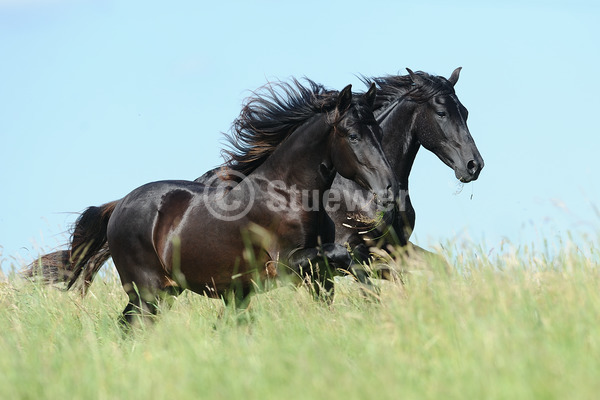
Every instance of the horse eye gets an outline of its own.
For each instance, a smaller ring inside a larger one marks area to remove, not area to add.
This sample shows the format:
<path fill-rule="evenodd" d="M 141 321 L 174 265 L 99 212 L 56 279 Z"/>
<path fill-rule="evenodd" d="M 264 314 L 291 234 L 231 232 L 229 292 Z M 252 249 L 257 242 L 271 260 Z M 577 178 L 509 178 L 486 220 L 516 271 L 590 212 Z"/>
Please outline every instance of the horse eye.
<path fill-rule="evenodd" d="M 349 138 L 350 142 L 354 143 L 358 142 L 359 138 L 360 137 L 356 134 L 351 134 L 347 137 Z"/>
<path fill-rule="evenodd" d="M 443 117 L 447 116 L 446 115 L 446 113 L 442 111 L 438 111 L 440 112 L 436 112 L 438 116 Z"/>

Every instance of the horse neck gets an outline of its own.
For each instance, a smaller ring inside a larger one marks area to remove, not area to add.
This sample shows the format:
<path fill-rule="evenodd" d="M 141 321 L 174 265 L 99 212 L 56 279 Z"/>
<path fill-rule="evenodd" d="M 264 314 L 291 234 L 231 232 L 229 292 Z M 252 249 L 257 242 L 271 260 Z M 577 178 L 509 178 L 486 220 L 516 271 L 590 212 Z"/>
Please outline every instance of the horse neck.
<path fill-rule="evenodd" d="M 384 111 L 377 119 L 382 129 L 383 134 L 382 141 L 382 147 L 387 159 L 391 166 L 397 178 L 401 189 L 408 190 L 408 180 L 415 158 L 420 147 L 416 132 L 415 123 L 417 115 L 417 103 L 412 102 L 401 99 L 388 112 Z"/>
<path fill-rule="evenodd" d="M 319 114 L 304 123 L 282 142 L 261 167 L 256 170 L 262 177 L 270 181 L 283 181 L 289 186 L 294 185 L 298 189 L 325 191 L 331 186 L 335 173 L 323 174 L 321 166 L 330 164 L 329 136 L 328 131 L 332 129 L 326 122 L 324 114 Z"/>

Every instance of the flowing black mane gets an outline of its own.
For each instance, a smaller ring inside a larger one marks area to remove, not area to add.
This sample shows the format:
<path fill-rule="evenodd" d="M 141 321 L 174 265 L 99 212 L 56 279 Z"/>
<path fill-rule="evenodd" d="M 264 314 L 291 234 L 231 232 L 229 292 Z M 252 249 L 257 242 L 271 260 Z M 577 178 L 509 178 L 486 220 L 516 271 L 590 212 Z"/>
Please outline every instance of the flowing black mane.
<path fill-rule="evenodd" d="M 292 84 L 282 82 L 270 83 L 255 92 L 253 96 L 245 100 L 240 116 L 234 121 L 231 134 L 226 135 L 229 143 L 229 149 L 222 151 L 225 161 L 223 165 L 225 173 L 224 179 L 235 180 L 240 180 L 239 175 L 248 175 L 264 162 L 273 152 L 278 145 L 296 129 L 316 114 L 329 112 L 335 109 L 339 92 L 325 89 L 324 86 L 307 79 L 308 87 L 302 85 L 298 80 L 293 79 Z M 238 174 L 227 174 L 226 170 L 238 172 Z"/>
<path fill-rule="evenodd" d="M 379 111 L 391 103 L 401 98 L 420 103 L 428 101 L 432 97 L 438 94 L 455 94 L 453 85 L 444 77 L 432 75 L 425 72 L 418 71 L 414 74 L 419 78 L 416 84 L 410 75 L 404 75 L 377 77 L 368 78 L 364 77 L 362 79 L 365 84 L 370 85 L 373 81 L 377 86 L 377 95 L 374 110 Z"/>

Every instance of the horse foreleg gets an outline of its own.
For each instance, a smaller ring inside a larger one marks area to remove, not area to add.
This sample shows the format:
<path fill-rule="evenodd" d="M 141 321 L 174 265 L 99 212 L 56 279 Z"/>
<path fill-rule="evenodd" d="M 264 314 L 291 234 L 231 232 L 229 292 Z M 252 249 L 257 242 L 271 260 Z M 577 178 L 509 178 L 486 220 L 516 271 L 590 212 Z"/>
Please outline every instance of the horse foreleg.
<path fill-rule="evenodd" d="M 336 269 L 349 270 L 352 260 L 346 248 L 340 245 L 332 243 L 328 243 L 316 248 L 310 248 L 295 251 L 288 259 L 290 263 L 298 274 L 312 289 L 312 293 L 315 298 L 331 303 L 333 299 L 335 289 L 333 279 Z"/>
<path fill-rule="evenodd" d="M 371 254 L 368 247 L 363 243 L 361 243 L 352 250 L 353 263 L 349 267 L 348 271 L 358 282 L 360 286 L 360 290 L 363 296 L 364 297 L 370 299 L 377 300 L 379 295 L 379 288 L 372 283 L 368 269 L 366 266 L 370 259 Z"/>

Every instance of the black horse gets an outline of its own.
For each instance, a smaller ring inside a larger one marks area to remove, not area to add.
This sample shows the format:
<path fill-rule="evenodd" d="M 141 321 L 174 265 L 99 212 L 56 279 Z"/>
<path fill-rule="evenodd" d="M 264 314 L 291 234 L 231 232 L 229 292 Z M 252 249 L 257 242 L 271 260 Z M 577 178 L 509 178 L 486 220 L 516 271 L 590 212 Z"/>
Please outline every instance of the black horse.
<path fill-rule="evenodd" d="M 416 156 L 421 145 L 435 154 L 447 165 L 454 170 L 456 178 L 463 182 L 476 180 L 484 166 L 484 162 L 467 127 L 468 112 L 458 99 L 454 87 L 458 81 L 461 68 L 456 68 L 449 79 L 407 69 L 408 75 L 363 79 L 368 84 L 375 83 L 378 88 L 374 114 L 383 131 L 382 146 L 396 176 L 399 190 L 397 207 L 391 224 L 382 223 L 378 210 L 368 202 L 359 202 L 368 195 L 359 186 L 339 175 L 335 179 L 331 190 L 337 192 L 341 200 L 329 205 L 329 214 L 336 226 L 335 242 L 350 245 L 358 261 L 365 262 L 370 258 L 369 246 L 386 247 L 391 244 L 406 246 L 414 228 L 416 215 L 409 196 L 409 175 Z M 411 244 L 412 249 L 422 252 L 426 251 Z"/>
<path fill-rule="evenodd" d="M 234 298 L 238 303 L 244 300 L 258 282 L 284 274 L 311 279 L 332 290 L 330 263 L 348 270 L 352 261 L 346 247 L 334 244 L 334 228 L 324 211 L 323 194 L 331 185 L 337 173 L 360 184 L 373 194 L 373 201 L 385 209 L 395 202 L 396 180 L 381 148 L 379 127 L 372 112 L 376 94 L 375 84 L 363 96 L 352 96 L 350 85 L 340 92 L 329 91 L 310 81 L 310 88 L 294 81 L 294 85 L 281 84 L 266 87 L 267 94 L 259 94 L 248 100 L 234 126 L 228 163 L 223 177 L 225 184 L 204 185 L 188 181 L 163 181 L 150 183 L 136 189 L 121 200 L 85 210 L 77 222 L 70 250 L 44 256 L 25 273 L 34 276 L 36 268 L 52 269 L 52 261 L 68 259 L 69 280 L 68 287 L 72 287 L 83 271 L 86 288 L 105 260 L 112 257 L 129 300 L 123 313 L 126 322 L 131 322 L 134 315 L 155 315 L 157 301 L 166 294 L 177 295 L 183 288 L 213 297 Z M 234 187 L 229 180 L 238 182 Z"/>

